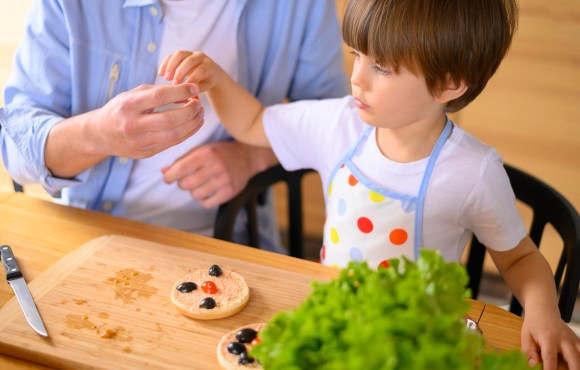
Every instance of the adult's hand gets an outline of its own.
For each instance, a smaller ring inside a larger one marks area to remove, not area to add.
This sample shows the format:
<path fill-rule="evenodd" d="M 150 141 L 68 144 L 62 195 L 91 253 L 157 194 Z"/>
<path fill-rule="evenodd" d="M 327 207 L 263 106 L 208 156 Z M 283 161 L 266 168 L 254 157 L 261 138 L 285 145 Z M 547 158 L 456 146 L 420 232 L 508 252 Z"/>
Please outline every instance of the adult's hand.
<path fill-rule="evenodd" d="M 137 159 L 149 157 L 185 140 L 199 130 L 203 123 L 203 108 L 195 97 L 199 91 L 195 84 L 184 84 L 172 86 L 159 86 L 143 85 L 118 95 L 101 108 L 87 113 L 63 120 L 53 127 L 49 134 L 45 151 L 45 163 L 54 176 L 65 177 L 72 177 L 96 164 L 108 156 L 122 156 Z M 154 109 L 176 102 L 181 102 L 177 107 L 158 112 Z"/>
<path fill-rule="evenodd" d="M 251 146 L 233 141 L 212 143 L 196 147 L 170 165 L 162 169 L 164 179 L 168 184 L 177 181 L 179 188 L 189 192 L 192 198 L 207 208 L 213 208 L 231 199 L 243 190 L 252 176 L 278 163 L 273 153 L 270 149 Z"/>

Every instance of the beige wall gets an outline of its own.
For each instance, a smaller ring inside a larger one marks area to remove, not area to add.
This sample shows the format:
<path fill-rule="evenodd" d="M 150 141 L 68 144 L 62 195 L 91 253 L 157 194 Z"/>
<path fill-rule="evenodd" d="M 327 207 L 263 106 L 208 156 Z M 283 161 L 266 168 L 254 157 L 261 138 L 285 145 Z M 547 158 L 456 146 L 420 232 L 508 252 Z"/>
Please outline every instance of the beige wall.
<path fill-rule="evenodd" d="M 0 0 L 0 96 L 0 106 L 4 106 L 3 91 L 11 70 L 13 56 L 17 46 L 24 34 L 24 20 L 25 16 L 32 4 L 33 0 Z M 10 179 L 4 169 L 3 164 L 0 164 L 0 191 L 11 191 L 12 187 Z M 35 187 L 30 190 L 40 196 L 45 196 L 43 191 L 38 187 Z"/>
<path fill-rule="evenodd" d="M 2 88 L 0 92 L 0 97 L 2 97 L 2 106 L 3 104 L 3 88 L 6 82 L 11 69 L 12 57 L 18 43 L 22 38 L 24 33 L 23 25 L 25 16 L 32 3 L 32 0 L 0 0 L 0 81 Z"/>

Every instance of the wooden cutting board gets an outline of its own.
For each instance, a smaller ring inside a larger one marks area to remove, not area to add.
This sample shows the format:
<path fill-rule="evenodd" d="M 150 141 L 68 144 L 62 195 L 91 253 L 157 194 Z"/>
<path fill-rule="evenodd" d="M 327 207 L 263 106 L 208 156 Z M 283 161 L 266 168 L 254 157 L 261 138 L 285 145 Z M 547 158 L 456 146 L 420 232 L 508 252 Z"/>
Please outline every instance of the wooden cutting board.
<path fill-rule="evenodd" d="M 62 259 L 29 284 L 49 335 L 48 339 L 37 335 L 27 323 L 15 297 L 0 310 L 0 352 L 41 364 L 59 368 L 90 369 L 219 369 L 215 348 L 222 335 L 242 325 L 269 320 L 276 312 L 296 307 L 311 291 L 311 276 L 189 250 L 121 236 L 105 236 L 89 242 Z M 250 301 L 247 307 L 236 315 L 220 320 L 200 321 L 181 315 L 171 303 L 170 294 L 174 283 L 180 276 L 198 269 L 207 269 L 214 263 L 243 275 L 250 289 Z"/>

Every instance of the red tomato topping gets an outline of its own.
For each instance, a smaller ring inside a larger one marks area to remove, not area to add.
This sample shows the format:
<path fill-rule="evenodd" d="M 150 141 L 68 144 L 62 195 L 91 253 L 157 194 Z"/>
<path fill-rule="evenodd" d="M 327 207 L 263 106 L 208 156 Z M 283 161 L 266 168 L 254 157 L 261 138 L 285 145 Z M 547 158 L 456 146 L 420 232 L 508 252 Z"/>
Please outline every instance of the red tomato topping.
<path fill-rule="evenodd" d="M 201 288 L 205 293 L 210 294 L 214 294 L 216 293 L 218 289 L 216 285 L 213 281 L 206 281 L 201 284 Z"/>
<path fill-rule="evenodd" d="M 261 342 L 261 339 L 258 337 L 254 338 L 251 342 L 251 345 L 255 345 Z"/>

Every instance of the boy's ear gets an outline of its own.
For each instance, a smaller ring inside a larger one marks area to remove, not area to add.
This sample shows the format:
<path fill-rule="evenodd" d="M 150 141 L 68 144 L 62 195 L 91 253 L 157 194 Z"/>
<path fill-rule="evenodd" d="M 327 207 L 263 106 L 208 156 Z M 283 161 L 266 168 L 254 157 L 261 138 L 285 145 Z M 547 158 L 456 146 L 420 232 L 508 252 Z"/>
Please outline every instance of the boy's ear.
<path fill-rule="evenodd" d="M 453 100 L 458 98 L 464 94 L 468 87 L 463 80 L 458 83 L 455 82 L 450 78 L 447 85 L 440 92 L 436 98 L 438 102 L 445 104 Z"/>

